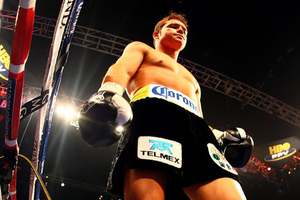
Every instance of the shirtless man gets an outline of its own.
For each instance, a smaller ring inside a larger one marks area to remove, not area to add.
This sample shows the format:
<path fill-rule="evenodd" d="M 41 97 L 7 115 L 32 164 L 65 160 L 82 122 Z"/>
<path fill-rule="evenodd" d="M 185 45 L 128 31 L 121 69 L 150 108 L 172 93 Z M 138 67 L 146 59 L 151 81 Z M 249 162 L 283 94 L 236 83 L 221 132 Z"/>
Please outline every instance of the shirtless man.
<path fill-rule="evenodd" d="M 153 35 L 155 49 L 141 42 L 132 42 L 125 49 L 121 57 L 110 67 L 105 76 L 98 92 L 109 91 L 121 95 L 126 88 L 131 101 L 133 112 L 133 121 L 119 143 L 119 150 L 113 165 L 108 185 L 112 192 L 124 196 L 125 200 L 145 199 L 154 200 L 162 200 L 165 196 L 165 189 L 167 184 L 175 184 L 184 191 L 190 199 L 220 199 L 225 200 L 246 199 L 238 180 L 236 172 L 222 156 L 220 147 L 214 135 L 204 121 L 200 101 L 200 87 L 193 75 L 183 66 L 177 62 L 179 53 L 185 47 L 187 39 L 187 22 L 183 16 L 175 13 L 171 13 L 156 25 Z M 212 155 L 217 156 L 227 167 L 222 166 L 215 161 Z M 127 117 L 125 121 L 130 121 L 132 117 Z M 83 133 L 83 137 L 87 140 L 87 136 Z"/>

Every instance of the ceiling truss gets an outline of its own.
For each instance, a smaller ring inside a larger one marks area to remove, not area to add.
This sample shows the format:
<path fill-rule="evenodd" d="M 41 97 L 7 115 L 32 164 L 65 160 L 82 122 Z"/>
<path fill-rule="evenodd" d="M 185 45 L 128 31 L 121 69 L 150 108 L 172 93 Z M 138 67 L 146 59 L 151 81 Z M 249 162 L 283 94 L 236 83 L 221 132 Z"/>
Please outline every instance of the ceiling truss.
<path fill-rule="evenodd" d="M 297 109 L 275 98 L 252 87 L 234 79 L 208 68 L 180 57 L 177 61 L 185 66 L 196 78 L 200 85 L 221 93 L 237 100 L 245 105 L 247 104 L 257 108 L 284 120 L 300 128 L 300 110 Z M 122 54 L 123 50 L 132 40 L 124 38 L 97 30 L 78 25 L 77 24 L 71 44 L 119 57 Z M 53 34 L 57 20 L 39 16 L 35 16 L 34 30 L 32 34 L 51 39 L 52 39 Z M 259 172 L 269 179 L 274 180 L 274 172 L 267 170 L 268 166 L 263 163 L 254 157 L 251 157 L 250 161 L 246 167 L 247 168 L 256 172 Z M 16 11 L 2 10 L 0 14 L 0 28 L 8 30 L 14 30 L 16 14 Z M 84 101 L 79 99 L 58 95 L 57 102 L 64 101 L 72 102 L 75 107 L 80 108 Z M 24 95 L 29 94 L 33 94 L 37 97 L 40 93 L 40 88 L 36 88 L 24 85 Z M 287 172 L 292 167 L 298 165 L 299 161 L 298 151 L 296 158 L 291 160 L 284 168 Z M 1 83 L 0 86 L 0 92 L 6 95 L 6 84 Z"/>
<path fill-rule="evenodd" d="M 297 109 L 277 99 L 250 86 L 199 64 L 193 62 L 180 57 L 177 61 L 185 66 L 196 78 L 201 86 L 206 87 L 240 101 L 244 105 L 250 105 L 262 110 L 294 125 L 300 127 L 300 110 Z M 131 40 L 101 31 L 77 25 L 73 37 L 72 44 L 82 47 L 105 53 L 119 57 L 122 53 L 125 46 L 132 42 Z M 57 20 L 39 16 L 35 16 L 34 30 L 32 34 L 51 39 L 55 28 L 56 21 Z M 1 17 L 1 28 L 3 29 L 14 30 L 16 11 L 2 10 Z"/>

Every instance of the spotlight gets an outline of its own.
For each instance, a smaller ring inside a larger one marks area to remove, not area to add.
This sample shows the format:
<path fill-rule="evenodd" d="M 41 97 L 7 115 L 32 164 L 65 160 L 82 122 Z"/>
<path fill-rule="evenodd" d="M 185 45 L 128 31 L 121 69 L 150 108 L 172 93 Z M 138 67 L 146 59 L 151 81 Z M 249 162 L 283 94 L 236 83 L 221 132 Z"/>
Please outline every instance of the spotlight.
<path fill-rule="evenodd" d="M 61 106 L 57 106 L 56 109 L 56 113 L 61 114 L 65 113 L 64 112 L 64 108 Z"/>
<path fill-rule="evenodd" d="M 73 107 L 67 107 L 61 106 L 57 106 L 56 111 L 56 113 L 68 120 L 69 120 L 76 117 L 77 116 L 79 115 L 77 114 L 76 113 Z"/>
<path fill-rule="evenodd" d="M 124 128 L 122 126 L 118 126 L 117 128 L 116 126 L 116 131 L 121 134 L 123 132 Z"/>
<path fill-rule="evenodd" d="M 76 116 L 75 111 L 74 112 L 73 108 L 69 107 L 67 109 L 66 107 L 64 114 L 67 119 L 70 119 Z"/>
<path fill-rule="evenodd" d="M 80 114 L 80 113 L 76 107 L 68 105 L 57 105 L 55 109 L 56 115 L 57 113 L 60 118 L 63 118 L 62 122 L 70 123 L 68 124 L 75 127 L 78 129 L 79 127 L 78 121 Z"/>

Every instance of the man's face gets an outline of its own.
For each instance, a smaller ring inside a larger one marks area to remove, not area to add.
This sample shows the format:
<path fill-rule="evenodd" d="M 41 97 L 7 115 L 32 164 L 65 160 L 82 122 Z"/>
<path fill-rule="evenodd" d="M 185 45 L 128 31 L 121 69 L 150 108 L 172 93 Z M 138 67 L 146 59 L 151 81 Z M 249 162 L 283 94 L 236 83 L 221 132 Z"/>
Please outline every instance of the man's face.
<path fill-rule="evenodd" d="M 173 49 L 174 48 L 180 50 L 181 50 L 185 47 L 187 38 L 187 29 L 185 25 L 180 21 L 175 19 L 170 19 L 172 20 L 168 20 L 166 24 L 164 25 L 159 33 L 154 33 L 154 37 L 156 40 L 156 42 L 161 42 L 163 46 L 164 45 L 167 45 Z"/>

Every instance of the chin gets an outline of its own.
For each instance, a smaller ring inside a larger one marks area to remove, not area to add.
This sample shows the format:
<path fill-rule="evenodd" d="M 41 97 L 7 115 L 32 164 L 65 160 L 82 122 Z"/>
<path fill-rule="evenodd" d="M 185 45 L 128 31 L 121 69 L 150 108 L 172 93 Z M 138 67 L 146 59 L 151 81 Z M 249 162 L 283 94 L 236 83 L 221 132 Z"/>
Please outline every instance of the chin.
<path fill-rule="evenodd" d="M 187 43 L 182 43 L 181 41 L 179 45 L 178 43 L 177 49 L 181 51 L 182 50 L 185 48 L 186 44 Z"/>

